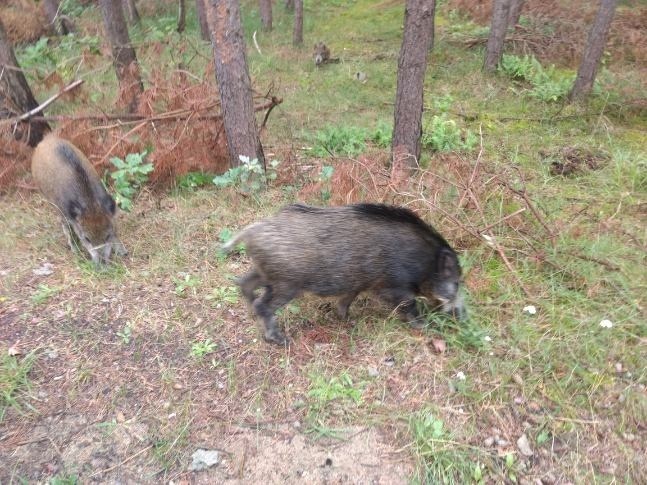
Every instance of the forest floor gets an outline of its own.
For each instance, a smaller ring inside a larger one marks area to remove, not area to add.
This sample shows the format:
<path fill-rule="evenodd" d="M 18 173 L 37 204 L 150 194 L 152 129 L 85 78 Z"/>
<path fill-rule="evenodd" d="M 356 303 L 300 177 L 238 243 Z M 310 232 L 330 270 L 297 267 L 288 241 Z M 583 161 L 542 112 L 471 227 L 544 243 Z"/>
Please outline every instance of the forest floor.
<path fill-rule="evenodd" d="M 438 14 L 436 40 L 426 79 L 423 168 L 407 186 L 390 187 L 386 168 L 403 10 L 401 2 L 331 1 L 305 6 L 305 48 L 291 47 L 291 17 L 276 3 L 273 33 L 262 33 L 255 4 L 244 2 L 243 12 L 251 76 L 258 92 L 270 90 L 284 100 L 271 114 L 262 138 L 268 159 L 279 159 L 278 176 L 266 191 L 246 193 L 236 188 L 197 187 L 205 178 L 183 177 L 172 189 L 146 188 L 135 198 L 132 211 L 118 213 L 118 229 L 130 255 L 97 272 L 82 255 L 69 252 L 55 211 L 21 178 L 21 190 L 2 194 L 0 249 L 0 482 L 5 483 L 399 483 L 644 483 L 647 479 L 647 317 L 645 308 L 647 232 L 647 113 L 636 100 L 647 99 L 645 70 L 637 63 L 608 61 L 590 103 L 570 106 L 558 101 L 573 69 L 545 65 L 543 77 L 520 56 L 511 70 L 489 77 L 481 73 L 483 29 L 443 5 Z M 285 349 L 266 343 L 232 280 L 251 264 L 243 253 L 220 258 L 217 248 L 229 234 L 295 200 L 319 204 L 375 200 L 408 204 L 445 236 L 461 255 L 470 320 L 462 325 L 431 315 L 429 328 L 412 331 L 370 295 L 352 305 L 350 322 L 339 322 L 328 300 L 307 296 L 291 302 L 279 315 L 292 343 Z M 97 10 L 78 10 L 83 35 L 62 45 L 16 49 L 39 100 L 59 89 L 38 81 L 49 68 L 64 78 L 78 73 L 87 80 L 79 98 L 55 103 L 50 114 L 71 114 L 91 108 L 106 112 L 115 100 L 115 79 L 96 38 Z M 147 85 L 172 89 L 172 70 L 179 65 L 197 79 L 211 79 L 210 46 L 197 40 L 195 19 L 190 16 L 186 34 L 174 34 L 174 6 L 168 1 L 156 17 L 142 8 L 144 25 L 133 32 Z M 325 40 L 342 62 L 315 69 L 309 48 L 317 41 Z M 211 450 L 215 464 L 203 470 L 192 469 L 194 452 Z M 109 139 L 87 154 L 98 163 L 113 144 Z M 180 140 L 160 130 L 154 148 Z M 125 128 L 137 150 L 147 144 Z M 261 54 L 251 46 L 255 30 Z"/>

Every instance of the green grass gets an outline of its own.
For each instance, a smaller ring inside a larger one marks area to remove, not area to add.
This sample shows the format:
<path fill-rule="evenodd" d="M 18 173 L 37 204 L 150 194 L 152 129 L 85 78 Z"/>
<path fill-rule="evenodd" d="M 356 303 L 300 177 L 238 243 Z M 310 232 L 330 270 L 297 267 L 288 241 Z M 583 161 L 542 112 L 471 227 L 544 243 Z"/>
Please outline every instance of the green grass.
<path fill-rule="evenodd" d="M 17 413 L 21 414 L 28 410 L 34 410 L 28 400 L 28 394 L 32 388 L 32 383 L 29 375 L 36 361 L 37 357 L 35 352 L 31 352 L 23 357 L 10 355 L 5 352 L 0 361 L 0 422 L 3 421 L 9 409 L 13 409 Z"/>

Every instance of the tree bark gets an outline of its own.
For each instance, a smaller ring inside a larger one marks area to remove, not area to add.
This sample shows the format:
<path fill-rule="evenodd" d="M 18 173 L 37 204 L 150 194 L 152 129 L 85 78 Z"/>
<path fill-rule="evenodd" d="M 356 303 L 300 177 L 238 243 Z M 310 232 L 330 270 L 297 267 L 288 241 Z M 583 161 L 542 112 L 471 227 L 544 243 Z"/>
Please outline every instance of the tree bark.
<path fill-rule="evenodd" d="M 265 31 L 272 31 L 272 0 L 259 0 L 260 14 L 263 27 Z"/>
<path fill-rule="evenodd" d="M 186 22 L 186 15 L 185 0 L 178 0 L 178 14 L 177 33 L 181 33 L 185 30 Z"/>
<path fill-rule="evenodd" d="M 512 0 L 509 11 L 508 16 L 507 27 L 514 29 L 519 22 L 523 6 L 524 6 L 525 0 Z"/>
<path fill-rule="evenodd" d="M 43 0 L 43 6 L 45 15 L 49 23 L 51 33 L 58 35 L 66 35 L 74 31 L 74 25 L 72 21 L 61 13 L 59 2 L 58 0 Z"/>
<path fill-rule="evenodd" d="M 490 72 L 495 71 L 501 60 L 502 56 L 507 26 L 509 10 L 510 10 L 511 0 L 494 0 L 491 24 L 486 50 L 486 56 L 484 64 L 484 70 Z"/>
<path fill-rule="evenodd" d="M 569 99 L 572 100 L 583 98 L 589 94 L 593 86 L 601 58 L 603 54 L 606 43 L 609 28 L 614 16 L 617 0 L 601 0 L 599 9 L 589 35 L 586 48 L 572 89 L 569 95 Z"/>
<path fill-rule="evenodd" d="M 11 44 L 7 36 L 3 25 L 0 20 L 0 118 L 10 118 L 27 112 L 37 107 L 38 103 L 34 97 L 23 73 L 18 64 Z M 30 146 L 35 147 L 50 130 L 48 122 L 28 120 L 19 124 L 14 134 L 16 139 L 25 139 Z M 42 112 L 38 112 L 34 116 L 42 116 Z"/>
<path fill-rule="evenodd" d="M 129 112 L 136 112 L 139 96 L 143 90 L 143 85 L 140 76 L 139 68 L 134 49 L 131 44 L 120 0 L 100 0 L 100 4 L 106 33 L 111 45 L 113 61 L 120 87 L 119 99 L 123 99 Z"/>
<path fill-rule="evenodd" d="M 393 167 L 413 169 L 418 166 L 421 148 L 420 141 L 422 133 L 423 89 L 424 80 L 427 63 L 427 56 L 432 40 L 432 30 L 435 7 L 435 0 L 407 0 L 405 8 L 403 39 L 398 62 L 397 83 L 392 144 Z"/>
<path fill-rule="evenodd" d="M 123 10 L 130 24 L 133 25 L 140 23 L 141 19 L 139 13 L 135 4 L 134 0 L 123 0 L 122 2 Z"/>
<path fill-rule="evenodd" d="M 210 40 L 209 28 L 208 26 L 206 13 L 205 8 L 204 0 L 196 0 L 196 11 L 200 26 L 201 36 L 203 40 L 208 41 Z"/>
<path fill-rule="evenodd" d="M 251 84 L 246 57 L 246 49 L 243 34 L 238 0 L 210 0 L 205 4 L 215 62 L 215 73 L 220 96 L 221 107 L 231 166 L 241 165 L 240 156 L 246 156 L 252 159 L 256 158 L 265 168 L 264 155 L 258 132 L 254 109 Z"/>
<path fill-rule="evenodd" d="M 303 0 L 293 0 L 294 4 L 294 18 L 293 41 L 293 45 L 297 46 L 303 44 Z"/>
<path fill-rule="evenodd" d="M 285 0 L 285 9 L 291 11 L 293 11 L 295 6 L 295 0 Z"/>

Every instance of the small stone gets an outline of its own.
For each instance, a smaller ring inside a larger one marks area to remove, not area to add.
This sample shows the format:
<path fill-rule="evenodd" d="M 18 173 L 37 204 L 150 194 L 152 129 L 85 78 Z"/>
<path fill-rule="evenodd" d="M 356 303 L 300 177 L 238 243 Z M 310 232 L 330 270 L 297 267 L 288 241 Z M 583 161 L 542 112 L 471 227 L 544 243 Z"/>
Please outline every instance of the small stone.
<path fill-rule="evenodd" d="M 368 366 L 367 369 L 367 370 L 369 377 L 373 377 L 374 378 L 379 376 L 379 372 L 377 368 L 372 366 Z"/>
<path fill-rule="evenodd" d="M 181 384 L 177 383 L 173 385 L 173 389 L 178 390 L 182 390 L 183 388 Z"/>
<path fill-rule="evenodd" d="M 50 359 L 56 359 L 58 356 L 59 355 L 57 351 L 52 349 L 48 349 L 46 352 L 47 357 Z"/>
<path fill-rule="evenodd" d="M 556 479 L 554 475 L 550 472 L 549 472 L 544 475 L 541 479 L 542 484 L 547 485 L 553 485 L 556 481 Z"/>
<path fill-rule="evenodd" d="M 493 446 L 495 440 L 493 437 L 489 437 L 485 439 L 484 442 L 483 442 L 486 447 L 490 447 Z"/>
<path fill-rule="evenodd" d="M 617 362 L 615 365 L 615 369 L 616 373 L 622 373 L 623 371 L 623 366 L 621 362 Z"/>
<path fill-rule="evenodd" d="M 219 451 L 213 450 L 197 449 L 192 455 L 192 462 L 188 469 L 191 471 L 200 471 L 220 463 L 220 456 Z"/>
<path fill-rule="evenodd" d="M 297 429 L 298 429 L 302 426 L 301 425 L 300 421 L 297 420 L 293 422 L 293 427 Z"/>
<path fill-rule="evenodd" d="M 623 433 L 623 437 L 626 441 L 631 442 L 635 440 L 636 438 L 634 434 L 630 433 Z"/>
<path fill-rule="evenodd" d="M 513 400 L 516 405 L 520 405 L 523 404 L 524 400 L 522 397 L 517 396 L 517 397 L 513 398 L 515 399 Z"/>
<path fill-rule="evenodd" d="M 522 434 L 517 441 L 517 448 L 518 446 L 520 452 L 525 456 L 529 457 L 533 456 L 534 453 L 531 447 L 527 437 L 526 434 Z"/>
<path fill-rule="evenodd" d="M 48 397 L 48 393 L 46 391 L 40 390 L 39 392 L 38 390 L 37 397 L 40 399 L 44 399 Z"/>
<path fill-rule="evenodd" d="M 500 447 L 506 447 L 510 445 L 510 442 L 504 439 L 500 438 L 496 438 L 495 441 L 497 446 Z"/>
<path fill-rule="evenodd" d="M 53 272 L 53 266 L 52 264 L 48 262 L 44 262 L 41 266 L 32 270 L 33 274 L 37 276 L 47 276 L 52 274 Z"/>

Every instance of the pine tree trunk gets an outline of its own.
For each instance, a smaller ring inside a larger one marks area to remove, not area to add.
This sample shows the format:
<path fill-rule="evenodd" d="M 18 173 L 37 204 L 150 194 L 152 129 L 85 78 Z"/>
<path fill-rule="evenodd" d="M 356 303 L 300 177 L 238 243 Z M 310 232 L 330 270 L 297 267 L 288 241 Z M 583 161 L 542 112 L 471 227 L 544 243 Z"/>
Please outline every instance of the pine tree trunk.
<path fill-rule="evenodd" d="M 484 64 L 484 70 L 490 72 L 495 71 L 502 58 L 503 49 L 504 45 L 511 0 L 494 0 L 491 24 L 486 51 L 486 56 Z"/>
<path fill-rule="evenodd" d="M 111 45 L 113 61 L 120 87 L 119 98 L 124 101 L 129 112 L 136 112 L 139 96 L 143 90 L 143 85 L 140 77 L 140 73 L 134 49 L 131 44 L 120 0 L 100 0 L 100 4 L 102 13 L 105 31 Z"/>
<path fill-rule="evenodd" d="M 204 0 L 196 0 L 196 11 L 200 26 L 201 36 L 203 40 L 208 41 L 210 40 L 209 30 L 205 8 Z"/>
<path fill-rule="evenodd" d="M 285 0 L 285 9 L 289 11 L 293 11 L 295 7 L 295 0 Z"/>
<path fill-rule="evenodd" d="M 420 141 L 422 132 L 423 88 L 425 74 L 427 63 L 427 55 L 432 41 L 433 19 L 435 8 L 435 0 L 407 0 L 405 9 L 403 38 L 398 63 L 397 81 L 392 146 L 393 167 L 413 169 L 418 166 L 421 149 Z"/>
<path fill-rule="evenodd" d="M 294 20 L 293 41 L 293 45 L 297 46 L 303 44 L 303 0 L 294 0 Z"/>
<path fill-rule="evenodd" d="M 24 114 L 38 106 L 24 75 L 18 64 L 11 44 L 7 36 L 3 25 L 0 20 L 0 70 L 2 74 L 0 78 L 0 117 L 5 119 Z M 18 125 L 14 134 L 16 139 L 25 139 L 30 146 L 35 147 L 50 130 L 49 125 L 43 121 L 33 121 L 29 120 Z M 38 112 L 34 116 L 42 116 L 42 112 Z"/>
<path fill-rule="evenodd" d="M 122 5 L 124 14 L 126 15 L 130 24 L 133 25 L 140 23 L 141 19 L 139 13 L 135 4 L 134 0 L 123 0 Z"/>
<path fill-rule="evenodd" d="M 185 0 L 178 0 L 178 14 L 177 33 L 181 33 L 185 30 L 186 22 L 186 15 Z"/>
<path fill-rule="evenodd" d="M 272 0 L 259 0 L 260 15 L 264 31 L 272 31 Z"/>
<path fill-rule="evenodd" d="M 209 0 L 205 5 L 212 42 L 215 64 L 215 72 L 220 96 L 224 127 L 232 167 L 242 164 L 238 156 L 246 156 L 252 159 L 256 158 L 265 167 L 264 155 L 258 132 L 254 109 L 251 82 L 247 65 L 245 44 L 243 34 L 238 0 Z"/>
<path fill-rule="evenodd" d="M 583 98 L 589 94 L 593 86 L 600 61 L 603 54 L 610 25 L 614 16 L 617 0 L 601 0 L 600 6 L 589 35 L 586 48 L 572 89 L 568 99 L 573 100 Z"/>
<path fill-rule="evenodd" d="M 521 14 L 525 0 L 512 0 L 510 7 L 508 16 L 507 27 L 514 29 L 519 22 Z"/>
<path fill-rule="evenodd" d="M 43 0 L 43 6 L 46 17 L 49 23 L 50 31 L 51 32 L 56 35 L 66 35 L 70 33 L 74 30 L 74 26 L 71 20 L 65 16 L 63 16 L 60 10 L 59 0 Z"/>

